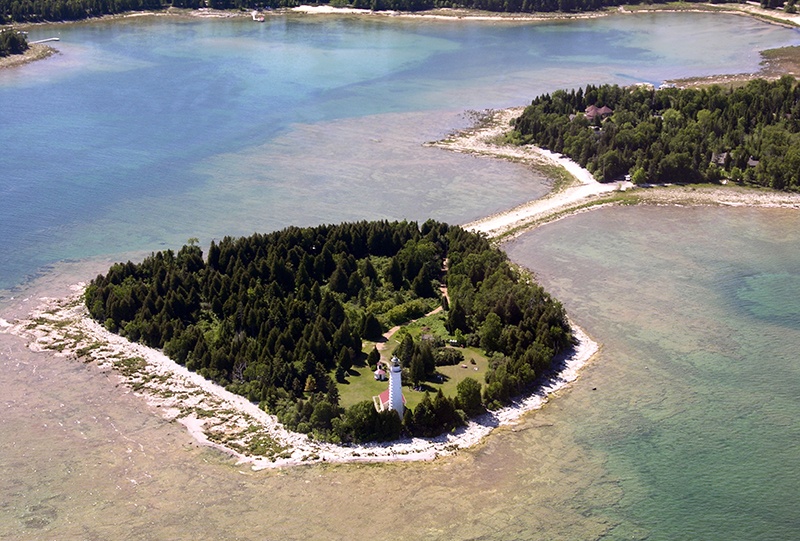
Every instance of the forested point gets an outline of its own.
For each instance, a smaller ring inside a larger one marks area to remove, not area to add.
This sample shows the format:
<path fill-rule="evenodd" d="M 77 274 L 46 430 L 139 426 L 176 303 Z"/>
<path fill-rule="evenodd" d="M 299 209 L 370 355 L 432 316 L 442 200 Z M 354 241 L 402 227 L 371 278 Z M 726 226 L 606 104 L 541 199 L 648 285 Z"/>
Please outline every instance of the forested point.
<path fill-rule="evenodd" d="M 633 183 L 692 183 L 730 181 L 789 191 L 800 190 L 800 88 L 793 77 L 785 76 L 773 83 L 758 78 L 739 88 L 726 89 L 716 86 L 704 89 L 653 88 L 649 86 L 620 87 L 615 85 L 594 86 L 568 91 L 561 90 L 537 97 L 514 122 L 509 141 L 521 144 L 532 144 L 566 155 L 590 171 L 599 181 L 611 181 L 629 175 Z"/>
<path fill-rule="evenodd" d="M 0 0 L 0 22 L 28 22 L 77 20 L 124 12 L 162 10 L 171 7 L 195 9 L 203 8 L 248 10 L 293 7 L 306 3 L 296 0 L 174 0 L 167 2 L 160 0 Z M 568 13 L 599 10 L 608 7 L 627 5 L 669 3 L 665 1 L 646 2 L 625 0 L 463 0 L 459 1 L 443 0 L 354 0 L 350 2 L 342 0 L 315 3 L 375 10 L 390 10 L 415 12 L 441 8 L 471 9 L 498 12 L 523 13 L 540 12 L 563 12 Z M 790 0 L 784 5 L 782 0 L 761 0 L 762 7 L 769 8 L 784 6 L 785 11 L 794 13 L 796 0 Z M 723 1 L 712 1 L 712 3 L 726 3 Z"/>
<path fill-rule="evenodd" d="M 11 29 L 0 30 L 0 57 L 4 57 L 16 54 L 23 54 L 29 47 L 25 35 Z"/>
<path fill-rule="evenodd" d="M 401 434 L 429 436 L 459 427 L 471 415 L 502 406 L 527 389 L 548 368 L 554 356 L 571 345 L 572 339 L 564 309 L 540 287 L 512 267 L 505 254 L 480 235 L 430 220 L 420 226 L 414 222 L 362 222 L 304 228 L 291 227 L 278 232 L 212 241 L 206 259 L 193 238 L 175 254 L 171 249 L 152 254 L 140 263 L 118 263 L 89 283 L 84 300 L 93 318 L 129 339 L 162 350 L 175 361 L 257 403 L 290 428 L 328 441 L 347 442 L 397 439 Z M 436 366 L 463 362 L 463 354 L 451 343 L 483 347 L 490 359 L 483 384 L 469 378 L 459 382 L 456 396 L 425 396 L 416 409 L 407 409 L 403 420 L 394 411 L 378 412 L 369 396 L 346 410 L 340 406 L 338 384 L 346 382 L 354 363 L 368 363 L 373 370 L 381 356 L 370 341 L 381 340 L 385 329 L 419 317 L 440 305 L 445 308 L 445 327 L 440 336 L 405 337 L 394 352 L 402 363 L 404 384 L 416 386 L 440 378 Z M 449 298 L 441 296 L 440 286 L 446 284 Z"/>

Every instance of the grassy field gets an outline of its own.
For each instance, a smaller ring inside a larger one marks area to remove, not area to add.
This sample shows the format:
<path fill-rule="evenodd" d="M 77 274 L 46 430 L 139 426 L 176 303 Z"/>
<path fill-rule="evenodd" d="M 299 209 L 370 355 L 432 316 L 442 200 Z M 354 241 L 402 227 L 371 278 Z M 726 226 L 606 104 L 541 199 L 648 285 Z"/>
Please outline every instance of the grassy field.
<path fill-rule="evenodd" d="M 360 366 L 355 366 L 350 370 L 350 374 L 345 383 L 338 383 L 340 395 L 340 406 L 347 408 L 359 402 L 366 400 L 370 400 L 388 388 L 388 383 L 376 381 L 370 368 L 364 364 Z"/>
<path fill-rule="evenodd" d="M 414 408 L 422 399 L 426 390 L 434 394 L 441 388 L 443 393 L 447 396 L 455 397 L 457 384 L 468 376 L 483 384 L 488 364 L 488 358 L 477 348 L 459 348 L 464 354 L 466 362 L 462 365 L 437 367 L 437 375 L 441 376 L 442 382 L 429 381 L 424 384 L 422 391 L 416 391 L 409 387 L 403 387 L 403 392 L 408 406 Z M 374 379 L 373 373 L 367 365 L 354 366 L 345 384 L 339 383 L 340 399 L 340 405 L 346 408 L 364 400 L 370 400 L 388 388 L 388 381 L 379 382 Z M 475 364 L 471 364 L 471 360 L 475 360 Z"/>
<path fill-rule="evenodd" d="M 444 366 L 437 369 L 436 376 L 441 377 L 441 381 L 429 381 L 424 384 L 422 391 L 416 391 L 409 387 L 403 387 L 403 392 L 408 406 L 414 408 L 422 400 L 425 390 L 435 393 L 440 389 L 447 396 L 455 397 L 457 384 L 468 376 L 483 384 L 489 360 L 479 348 L 459 348 L 465 356 L 465 362 L 459 366 Z M 364 400 L 370 400 L 388 388 L 388 381 L 376 381 L 370 368 L 365 364 L 359 364 L 352 368 L 345 384 L 339 384 L 340 404 L 346 408 Z M 404 326 L 390 338 L 382 352 L 381 360 L 390 361 L 393 352 L 406 334 L 410 334 L 417 342 L 422 334 L 431 334 L 440 336 L 446 340 L 451 338 L 444 326 L 444 315 L 440 313 L 419 319 Z M 363 351 L 367 353 L 372 350 L 374 343 L 365 341 Z"/>

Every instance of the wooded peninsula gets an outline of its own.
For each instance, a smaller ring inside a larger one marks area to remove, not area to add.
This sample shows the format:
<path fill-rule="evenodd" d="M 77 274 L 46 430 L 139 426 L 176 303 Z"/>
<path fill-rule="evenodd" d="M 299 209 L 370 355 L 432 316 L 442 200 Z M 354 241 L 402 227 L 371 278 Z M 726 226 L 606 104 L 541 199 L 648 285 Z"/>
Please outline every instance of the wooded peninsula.
<path fill-rule="evenodd" d="M 304 228 L 291 227 L 278 232 L 212 241 L 206 258 L 193 240 L 176 253 L 168 250 L 152 254 L 140 263 L 116 264 L 86 287 L 85 302 L 93 318 L 129 339 L 162 350 L 174 360 L 258 404 L 289 428 L 332 442 L 388 441 L 406 435 L 432 436 L 462 425 L 468 417 L 508 403 L 548 369 L 554 356 L 572 345 L 572 336 L 563 307 L 530 278 L 511 266 L 505 254 L 480 235 L 430 220 L 420 225 L 414 222 L 362 222 Z M 381 357 L 375 346 L 387 328 L 425 315 L 441 304 L 445 308 L 442 331 L 432 330 L 415 340 L 408 333 L 394 351 L 402 366 L 404 383 L 417 390 L 432 389 L 444 379 L 436 367 L 464 363 L 463 347 L 482 347 L 489 360 L 483 383 L 469 377 L 460 382 L 454 396 L 445 395 L 440 388 L 432 398 L 427 392 L 415 408 L 407 408 L 402 419 L 393 410 L 379 412 L 368 395 L 347 409 L 340 406 L 340 385 L 347 385 L 354 366 L 368 364 L 373 371 Z"/>
<path fill-rule="evenodd" d="M 275 233 L 212 242 L 206 258 L 194 239 L 176 253 L 170 250 L 154 253 L 140 263 L 117 264 L 89 284 L 84 299 L 92 317 L 127 338 L 161 350 L 175 361 L 259 405 L 288 428 L 330 442 L 392 441 L 403 435 L 433 436 L 463 425 L 469 417 L 502 406 L 527 389 L 573 341 L 564 309 L 481 235 L 431 220 L 420 225 L 414 222 L 362 222 L 304 228 L 291 227 Z M 796 191 L 800 185 L 800 89 L 792 77 L 772 82 L 757 79 L 740 88 L 680 89 L 605 85 L 538 96 L 515 121 L 507 140 L 519 144 L 532 143 L 569 156 L 605 182 L 629 173 L 634 183 L 734 181 Z M 377 348 L 386 330 L 429 314 L 442 305 L 441 325 L 428 327 L 415 338 L 407 332 L 392 353 L 399 359 L 404 386 L 426 395 L 402 414 L 377 407 L 371 396 L 362 396 L 346 408 L 341 405 L 341 390 L 364 374 L 354 368 L 368 366 L 376 375 L 389 366 Z M 466 365 L 463 348 L 480 348 L 488 361 L 482 382 L 466 377 L 451 394 L 442 393 L 443 365 Z"/>
<path fill-rule="evenodd" d="M 690 183 L 730 181 L 796 192 L 800 187 L 800 87 L 793 77 L 785 76 L 772 82 L 757 78 L 740 87 L 726 90 L 717 85 L 702 89 L 654 88 L 647 86 L 621 87 L 616 85 L 588 86 L 583 89 L 555 92 L 537 97 L 514 122 L 514 129 L 508 137 L 509 142 L 524 144 L 530 143 L 570 157 L 601 181 L 611 181 L 628 175 L 634 184 Z"/>

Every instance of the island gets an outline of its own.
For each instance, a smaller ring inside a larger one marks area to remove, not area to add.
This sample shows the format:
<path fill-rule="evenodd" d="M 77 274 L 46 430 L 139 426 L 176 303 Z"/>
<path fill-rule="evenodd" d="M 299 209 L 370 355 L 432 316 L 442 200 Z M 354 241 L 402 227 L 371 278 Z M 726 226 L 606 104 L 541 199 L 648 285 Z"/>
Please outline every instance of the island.
<path fill-rule="evenodd" d="M 463 425 L 469 416 L 506 405 L 549 369 L 552 359 L 573 343 L 565 311 L 526 274 L 515 268 L 484 236 L 430 220 L 420 225 L 413 222 L 362 222 L 310 228 L 290 228 L 274 233 L 212 242 L 205 260 L 198 245 L 190 243 L 175 253 L 169 250 L 155 253 L 140 263 L 114 264 L 106 275 L 97 276 L 86 288 L 85 302 L 93 319 L 130 340 L 164 351 L 168 357 L 271 412 L 288 428 L 332 443 L 394 440 L 401 436 L 435 436 Z M 385 374 L 396 369 L 409 393 L 422 394 L 405 408 L 389 407 L 371 397 L 380 395 Z M 390 358 L 376 347 L 385 346 L 387 329 L 427 316 L 419 334 L 402 327 L 402 337 Z M 439 367 L 457 365 L 477 371 L 480 380 L 440 371 Z"/>
<path fill-rule="evenodd" d="M 475 114 L 476 125 L 430 145 L 525 163 L 546 171 L 555 182 L 548 196 L 460 227 L 436 222 L 361 222 L 303 228 L 211 241 L 206 254 L 194 238 L 180 249 L 156 252 L 139 262 L 118 263 L 64 299 L 49 299 L 27 319 L 0 325 L 31 339 L 32 346 L 100 365 L 120 378 L 128 390 L 141 395 L 167 418 L 184 423 L 198 440 L 261 468 L 310 463 L 432 459 L 472 446 L 495 428 L 512 423 L 572 380 L 599 347 L 567 318 L 564 308 L 537 285 L 530 273 L 509 263 L 499 244 L 527 230 L 578 212 L 613 204 L 757 205 L 799 208 L 797 155 L 798 84 L 791 76 L 772 81 L 756 80 L 730 89 L 715 86 L 699 89 L 603 86 L 558 91 L 534 98 L 530 106 Z"/>
<path fill-rule="evenodd" d="M 139 263 L 117 263 L 66 299 L 49 299 L 29 318 L 5 326 L 30 339 L 30 347 L 52 350 L 109 369 L 168 418 L 184 423 L 196 438 L 260 469 L 323 462 L 428 460 L 472 446 L 497 427 L 510 424 L 571 381 L 599 347 L 567 318 L 562 306 L 539 287 L 528 272 L 511 264 L 496 243 L 568 215 L 612 204 L 750 205 L 800 208 L 800 196 L 791 182 L 781 191 L 757 186 L 757 170 L 733 179 L 736 151 L 727 163 L 713 163 L 719 148 L 708 147 L 708 138 L 697 138 L 685 152 L 706 158 L 718 171 L 717 183 L 669 185 L 638 184 L 624 178 L 607 178 L 597 166 L 593 174 L 570 157 L 531 143 L 551 130 L 550 124 L 530 121 L 550 106 L 554 96 L 562 101 L 550 118 L 555 126 L 586 130 L 595 142 L 615 129 L 625 110 L 624 104 L 642 98 L 665 105 L 695 104 L 694 110 L 641 110 L 642 121 L 662 126 L 672 114 L 690 131 L 702 119 L 725 119 L 728 107 L 740 107 L 735 96 L 781 96 L 774 112 L 742 131 L 741 145 L 749 145 L 760 128 L 794 134 L 798 84 L 787 77 L 774 82 L 755 81 L 737 89 L 696 90 L 595 87 L 540 96 L 529 107 L 476 113 L 474 127 L 430 144 L 455 151 L 513 160 L 546 170 L 555 182 L 549 196 L 460 227 L 436 222 L 362 222 L 299 228 L 211 242 L 206 255 L 194 238 L 179 250 L 155 252 Z M 655 138 L 669 149 L 680 129 Z M 714 141 L 731 140 L 723 130 Z M 773 154 L 757 155 L 769 164 Z M 653 150 L 643 144 L 642 156 Z"/>
<path fill-rule="evenodd" d="M 48 299 L 29 319 L 9 324 L 11 332 L 30 337 L 32 349 L 48 349 L 107 369 L 169 419 L 184 423 L 198 440 L 233 455 L 257 469 L 309 463 L 434 459 L 474 445 L 498 426 L 512 424 L 523 414 L 544 404 L 550 394 L 570 383 L 599 347 L 569 321 L 561 305 L 540 288 L 527 272 L 514 266 L 485 235 L 430 220 L 422 224 L 411 222 L 364 222 L 301 228 L 212 242 L 205 259 L 195 238 L 177 252 L 156 252 L 139 263 L 118 263 L 87 285 L 79 284 L 70 298 Z M 394 408 L 380 396 L 402 385 L 402 408 Z"/>

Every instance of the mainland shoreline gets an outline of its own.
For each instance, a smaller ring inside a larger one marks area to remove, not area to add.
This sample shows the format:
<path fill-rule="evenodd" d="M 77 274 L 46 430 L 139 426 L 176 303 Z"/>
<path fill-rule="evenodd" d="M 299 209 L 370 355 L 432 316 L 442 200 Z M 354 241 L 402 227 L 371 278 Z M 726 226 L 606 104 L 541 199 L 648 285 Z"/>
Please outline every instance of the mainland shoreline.
<path fill-rule="evenodd" d="M 386 10 L 380 11 L 347 7 L 334 7 L 327 4 L 305 4 L 290 8 L 256 10 L 260 15 L 274 17 L 291 15 L 304 16 L 347 16 L 435 21 L 500 22 L 521 23 L 593 19 L 615 14 L 632 15 L 651 13 L 721 13 L 751 17 L 766 23 L 795 28 L 800 27 L 800 14 L 792 14 L 777 10 L 768 10 L 749 3 L 719 5 L 710 3 L 684 4 L 674 2 L 661 5 L 643 5 L 610 7 L 600 10 L 580 12 L 495 12 L 456 8 L 439 8 L 419 12 Z M 14 23 L 5 26 L 18 29 L 66 24 L 82 24 L 147 17 L 210 18 L 223 19 L 252 17 L 252 11 L 239 9 L 221 10 L 210 8 L 193 9 L 169 7 L 161 11 L 141 11 L 117 13 L 79 20 Z M 0 59 L 0 69 L 16 67 L 51 56 L 60 50 L 46 46 L 31 53 Z M 688 84 L 737 83 L 763 74 L 734 74 L 705 79 L 698 78 L 680 82 Z"/>

